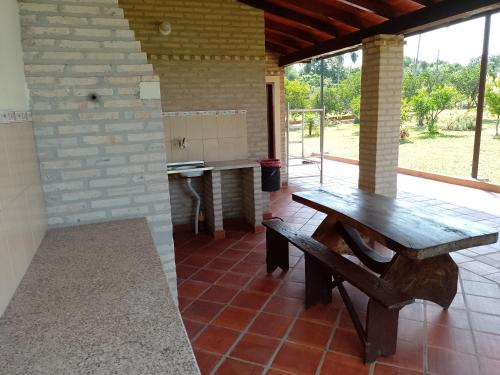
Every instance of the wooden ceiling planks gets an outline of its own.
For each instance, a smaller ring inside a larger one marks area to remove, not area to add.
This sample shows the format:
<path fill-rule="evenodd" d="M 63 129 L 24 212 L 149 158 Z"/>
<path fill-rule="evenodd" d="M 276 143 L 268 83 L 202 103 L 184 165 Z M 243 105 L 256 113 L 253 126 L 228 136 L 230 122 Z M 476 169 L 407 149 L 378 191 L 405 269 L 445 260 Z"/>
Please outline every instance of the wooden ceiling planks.
<path fill-rule="evenodd" d="M 321 55 L 330 54 L 353 48 L 361 43 L 363 38 L 382 33 L 405 34 L 431 28 L 463 18 L 486 13 L 500 8 L 500 0 L 390 0 L 382 1 L 368 0 L 238 0 L 242 3 L 263 10 L 265 15 L 266 41 L 266 48 L 280 54 L 280 65 L 286 65 Z"/>

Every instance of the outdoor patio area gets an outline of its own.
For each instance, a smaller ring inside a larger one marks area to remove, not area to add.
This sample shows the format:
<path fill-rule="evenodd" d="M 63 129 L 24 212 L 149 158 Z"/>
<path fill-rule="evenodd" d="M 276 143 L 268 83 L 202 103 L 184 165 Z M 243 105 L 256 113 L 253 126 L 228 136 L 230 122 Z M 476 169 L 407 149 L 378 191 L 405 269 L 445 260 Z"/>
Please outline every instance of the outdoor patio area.
<path fill-rule="evenodd" d="M 295 250 L 290 253 L 290 272 L 267 275 L 265 268 L 265 233 L 253 234 L 235 226 L 226 230 L 226 239 L 214 241 L 204 234 L 193 238 L 189 233 L 174 235 L 181 313 L 203 374 L 418 374 L 497 374 L 500 363 L 500 279 L 500 243 L 460 251 L 451 255 L 461 268 L 457 295 L 448 311 L 430 302 L 419 301 L 402 309 L 400 314 L 397 351 L 393 357 L 382 357 L 371 365 L 363 365 L 362 348 L 336 288 L 333 292 L 333 303 L 304 310 L 304 264 L 302 252 Z M 479 222 L 500 230 L 500 195 L 412 177 L 398 175 L 398 198 L 429 212 L 438 212 Z M 271 212 L 306 233 L 312 233 L 321 222 L 324 215 L 291 200 L 291 192 L 319 188 L 319 178 L 291 179 L 287 188 L 271 196 Z M 356 186 L 357 167 L 328 160 L 325 164 L 325 185 L 331 188 L 343 185 Z M 353 288 L 348 288 L 357 310 L 362 313 L 366 307 L 367 297 Z"/>

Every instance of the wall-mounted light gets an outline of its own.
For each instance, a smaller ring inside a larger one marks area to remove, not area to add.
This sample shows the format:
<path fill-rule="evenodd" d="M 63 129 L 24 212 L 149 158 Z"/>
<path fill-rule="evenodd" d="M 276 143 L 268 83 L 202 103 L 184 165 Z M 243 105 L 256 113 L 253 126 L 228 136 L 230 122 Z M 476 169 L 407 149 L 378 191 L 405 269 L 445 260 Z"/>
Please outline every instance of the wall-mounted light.
<path fill-rule="evenodd" d="M 171 24 L 167 21 L 163 21 L 159 26 L 159 30 L 160 34 L 166 36 L 170 34 L 172 30 L 171 28 Z"/>

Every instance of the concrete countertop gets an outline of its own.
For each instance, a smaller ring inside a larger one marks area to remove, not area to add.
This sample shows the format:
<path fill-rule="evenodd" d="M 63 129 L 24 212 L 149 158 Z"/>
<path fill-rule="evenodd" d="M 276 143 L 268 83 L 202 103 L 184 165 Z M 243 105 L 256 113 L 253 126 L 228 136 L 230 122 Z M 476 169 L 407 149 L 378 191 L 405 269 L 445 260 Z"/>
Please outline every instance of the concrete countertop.
<path fill-rule="evenodd" d="M 243 160 L 218 161 L 214 162 L 207 162 L 206 165 L 212 167 L 216 170 L 223 170 L 236 169 L 251 168 L 258 167 L 260 166 L 259 162 L 252 160 L 243 159 Z"/>
<path fill-rule="evenodd" d="M 0 374 L 200 374 L 178 310 L 171 295 L 145 219 L 133 219 L 68 228 L 49 230 L 0 322 Z"/>

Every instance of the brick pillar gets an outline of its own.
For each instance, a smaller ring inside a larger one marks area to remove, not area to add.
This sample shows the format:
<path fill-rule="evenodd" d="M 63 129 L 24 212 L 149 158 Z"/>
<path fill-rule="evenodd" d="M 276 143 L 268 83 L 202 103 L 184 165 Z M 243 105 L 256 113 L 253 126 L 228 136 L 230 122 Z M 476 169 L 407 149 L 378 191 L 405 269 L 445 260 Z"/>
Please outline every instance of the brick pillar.
<path fill-rule="evenodd" d="M 210 232 L 215 239 L 220 239 L 225 237 L 223 226 L 222 198 L 221 183 L 221 171 L 213 170 L 206 173 L 204 179 L 205 210 L 206 221 Z"/>
<path fill-rule="evenodd" d="M 261 223 L 263 216 L 263 197 L 261 187 L 261 169 L 259 165 L 258 167 L 242 169 L 243 177 L 243 213 L 246 221 L 253 227 L 255 232 L 261 232 L 264 228 Z"/>
<path fill-rule="evenodd" d="M 361 104 L 359 154 L 359 188 L 363 190 L 392 197 L 396 197 L 397 189 L 397 175 L 399 140 L 402 80 L 403 72 L 403 51 L 404 41 L 403 36 L 395 35 L 379 35 L 363 40 L 363 55 L 361 89 Z"/>

